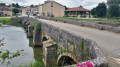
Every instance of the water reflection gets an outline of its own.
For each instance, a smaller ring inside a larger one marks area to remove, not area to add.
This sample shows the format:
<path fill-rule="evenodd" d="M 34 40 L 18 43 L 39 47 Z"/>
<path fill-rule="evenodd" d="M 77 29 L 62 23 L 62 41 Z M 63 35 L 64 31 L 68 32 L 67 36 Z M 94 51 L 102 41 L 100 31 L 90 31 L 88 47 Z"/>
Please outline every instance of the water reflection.
<path fill-rule="evenodd" d="M 43 66 L 42 59 L 42 55 L 43 57 L 42 52 L 42 48 L 34 48 L 32 42 L 32 38 L 30 39 L 27 38 L 27 35 L 25 31 L 22 27 L 9 26 L 5 25 L 5 27 L 3 24 L 3 27 L 0 27 L 0 39 L 5 38 L 4 42 L 5 44 L 4 46 L 0 47 L 1 51 L 4 52 L 7 50 L 11 53 L 8 55 L 13 55 L 13 54 L 18 52 L 19 50 L 20 56 L 15 57 L 11 59 L 9 58 L 5 59 L 4 63 L 2 65 L 2 61 L 0 61 L 0 67 L 7 67 L 5 66 L 12 67 L 12 66 L 16 67 L 22 64 L 24 66 L 26 66 L 30 64 L 30 63 L 35 61 L 36 60 L 40 61 L 42 66 Z M 2 55 L 1 53 L 0 56 Z"/>
<path fill-rule="evenodd" d="M 34 54 L 34 58 L 37 62 L 38 60 L 40 64 L 42 66 L 40 67 L 44 67 L 44 65 L 42 61 L 43 57 L 43 52 L 42 47 L 34 47 L 33 44 L 33 39 L 31 38 L 29 38 L 29 46 L 33 48 Z"/>

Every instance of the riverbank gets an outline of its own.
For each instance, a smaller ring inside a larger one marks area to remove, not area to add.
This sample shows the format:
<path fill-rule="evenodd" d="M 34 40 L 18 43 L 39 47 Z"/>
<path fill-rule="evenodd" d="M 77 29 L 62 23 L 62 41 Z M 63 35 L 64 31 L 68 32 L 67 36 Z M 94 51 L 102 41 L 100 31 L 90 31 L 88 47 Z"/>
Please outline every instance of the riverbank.
<path fill-rule="evenodd" d="M 20 22 L 21 22 L 22 19 L 20 18 L 17 19 L 19 20 L 13 20 L 10 18 L 0 18 L 0 23 L 3 24 L 16 26 L 21 26 Z M 1 25 L 0 24 L 0 26 L 1 26 Z"/>

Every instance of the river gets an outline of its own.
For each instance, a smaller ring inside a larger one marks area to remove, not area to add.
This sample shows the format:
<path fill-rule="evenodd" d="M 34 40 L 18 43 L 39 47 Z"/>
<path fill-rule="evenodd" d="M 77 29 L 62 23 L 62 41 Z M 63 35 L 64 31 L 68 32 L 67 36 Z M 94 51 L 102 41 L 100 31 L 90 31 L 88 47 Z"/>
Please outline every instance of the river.
<path fill-rule="evenodd" d="M 12 67 L 17 67 L 21 65 L 26 66 L 28 66 L 31 62 L 35 62 L 37 60 L 41 62 L 41 64 L 43 64 L 42 61 L 42 57 L 41 59 L 42 55 L 42 49 L 41 47 L 35 48 L 33 46 L 32 41 L 32 37 L 31 39 L 27 37 L 27 35 L 25 31 L 22 27 L 11 26 L 7 25 L 3 25 L 3 27 L 0 27 L 0 39 L 5 38 L 5 39 L 3 40 L 4 46 L 0 46 L 0 51 L 2 51 L 2 54 L 1 52 L 0 57 L 5 51 L 9 51 L 10 52 L 9 56 L 13 56 L 11 55 L 17 52 L 21 53 L 20 54 L 20 56 L 17 56 L 13 58 L 6 58 L 4 61 L 1 57 L 0 60 L 0 67 L 10 67 L 14 66 Z"/>

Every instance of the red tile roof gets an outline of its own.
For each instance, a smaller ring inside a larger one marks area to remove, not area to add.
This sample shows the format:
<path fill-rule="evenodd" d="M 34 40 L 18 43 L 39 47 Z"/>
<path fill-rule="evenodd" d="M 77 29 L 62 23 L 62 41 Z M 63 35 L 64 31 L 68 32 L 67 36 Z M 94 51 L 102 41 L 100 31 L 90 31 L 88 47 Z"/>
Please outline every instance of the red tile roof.
<path fill-rule="evenodd" d="M 76 8 L 71 8 L 67 10 L 64 11 L 83 11 L 90 12 L 91 10 L 86 9 L 82 7 L 74 7 Z"/>

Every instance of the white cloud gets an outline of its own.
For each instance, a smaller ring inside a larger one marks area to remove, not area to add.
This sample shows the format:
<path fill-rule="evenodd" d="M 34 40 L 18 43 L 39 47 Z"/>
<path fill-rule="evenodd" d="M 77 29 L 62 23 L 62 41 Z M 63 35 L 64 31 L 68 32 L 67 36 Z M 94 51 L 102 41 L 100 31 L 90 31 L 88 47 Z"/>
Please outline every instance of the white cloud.
<path fill-rule="evenodd" d="M 99 3 L 108 1 L 106 0 L 53 0 L 61 4 L 71 8 L 73 7 L 77 7 L 81 5 L 86 8 L 89 9 L 91 9 L 97 6 L 98 4 Z M 43 2 L 47 0 L 0 0 L 0 2 L 3 2 L 8 4 L 15 3 L 19 3 L 21 5 L 25 6 L 33 4 L 36 5 L 45 3 Z"/>

